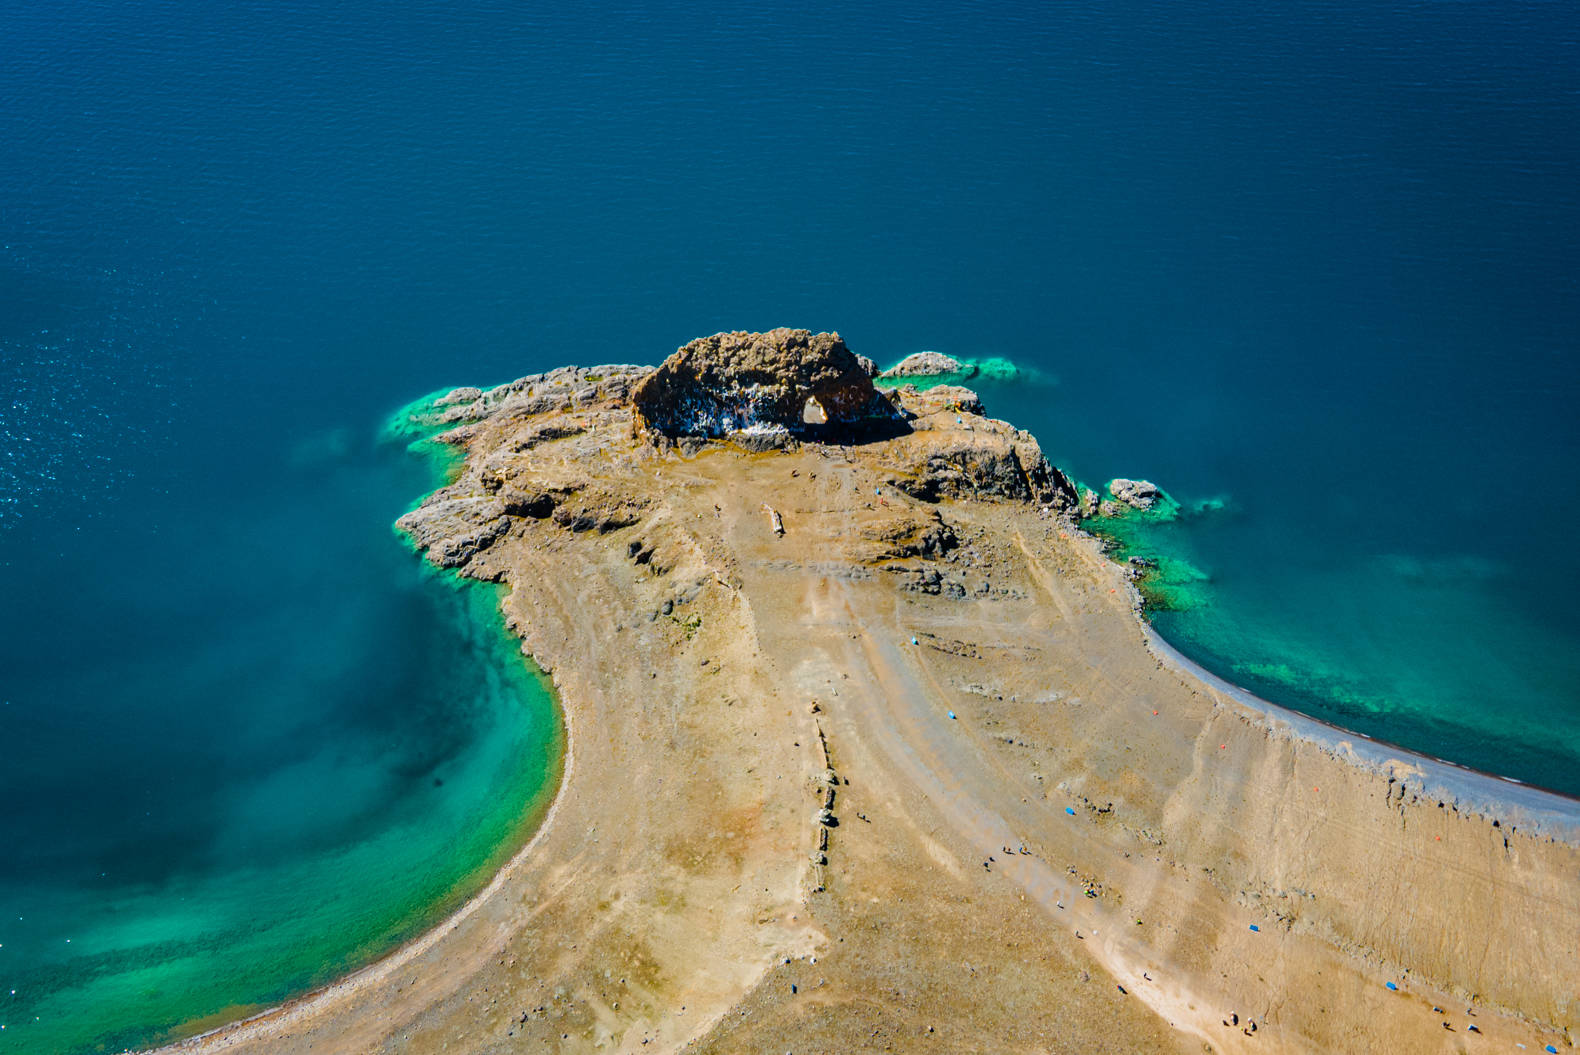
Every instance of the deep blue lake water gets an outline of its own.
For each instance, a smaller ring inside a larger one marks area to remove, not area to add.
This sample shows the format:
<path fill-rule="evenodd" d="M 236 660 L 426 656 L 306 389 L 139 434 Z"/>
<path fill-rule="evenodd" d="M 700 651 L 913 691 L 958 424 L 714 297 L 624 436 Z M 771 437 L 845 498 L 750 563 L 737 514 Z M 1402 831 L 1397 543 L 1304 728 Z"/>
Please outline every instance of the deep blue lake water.
<path fill-rule="evenodd" d="M 96 2 L 0 7 L 0 845 L 0 1020 L 0 1051 L 49 1052 L 153 1041 L 184 1022 L 277 1000 L 379 953 L 474 886 L 512 845 L 551 771 L 558 735 L 545 691 L 489 618 L 493 596 L 424 574 L 388 524 L 433 484 L 430 467 L 375 439 L 388 411 L 443 384 L 492 383 L 569 362 L 651 361 L 701 333 L 788 325 L 840 331 L 855 350 L 883 361 L 928 347 L 966 357 L 1003 356 L 1039 372 L 1035 381 L 983 389 L 991 411 L 1034 431 L 1055 460 L 1084 481 L 1146 475 L 1184 501 L 1221 504 L 1134 541 L 1201 570 L 1186 607 L 1156 616 L 1170 640 L 1223 675 L 1319 717 L 1477 767 L 1580 794 L 1580 555 L 1575 550 L 1580 294 L 1580 8 L 1560 3 L 1401 2 L 679 5 Z"/>

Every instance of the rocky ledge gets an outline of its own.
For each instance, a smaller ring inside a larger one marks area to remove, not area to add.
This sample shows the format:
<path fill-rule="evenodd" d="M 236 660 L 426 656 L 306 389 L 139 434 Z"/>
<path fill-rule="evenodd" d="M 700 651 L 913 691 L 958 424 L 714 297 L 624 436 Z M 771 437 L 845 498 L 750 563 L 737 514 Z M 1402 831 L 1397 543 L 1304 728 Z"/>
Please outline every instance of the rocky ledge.
<path fill-rule="evenodd" d="M 1037 504 L 1051 514 L 1079 516 L 1077 490 L 1068 477 L 1045 458 L 1035 438 L 1007 423 L 986 417 L 980 399 L 968 389 L 945 385 L 922 391 L 908 385 L 881 394 L 872 385 L 869 368 L 837 335 L 784 329 L 763 333 L 723 333 L 687 343 L 656 369 L 628 366 L 559 369 L 491 389 L 460 388 L 409 411 L 404 427 L 438 432 L 437 440 L 469 451 L 459 477 L 397 522 L 432 563 L 479 578 L 499 577 L 486 554 L 522 520 L 550 521 L 570 532 L 618 530 L 641 521 L 645 501 L 613 483 L 622 467 L 676 447 L 685 455 L 717 441 L 759 451 L 765 436 L 777 447 L 802 443 L 863 444 L 883 471 L 886 486 L 924 503 L 963 498 Z M 530 451 L 555 441 L 579 445 L 576 456 L 556 463 L 575 468 L 546 473 Z"/>

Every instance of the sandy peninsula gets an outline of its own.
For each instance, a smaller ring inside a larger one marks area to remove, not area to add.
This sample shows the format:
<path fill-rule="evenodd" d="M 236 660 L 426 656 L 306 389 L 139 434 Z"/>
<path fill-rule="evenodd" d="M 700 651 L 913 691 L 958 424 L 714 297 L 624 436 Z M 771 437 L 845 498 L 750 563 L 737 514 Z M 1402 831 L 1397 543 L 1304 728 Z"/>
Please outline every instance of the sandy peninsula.
<path fill-rule="evenodd" d="M 176 1046 L 180 1052 L 1414 1052 L 1570 1050 L 1580 1038 L 1580 834 L 1575 803 L 1425 760 L 1273 709 L 1196 670 L 1149 635 L 1132 579 L 1083 527 L 1080 498 L 1029 435 L 990 417 L 965 388 L 874 390 L 869 369 L 834 336 L 784 330 L 693 341 L 659 368 L 562 369 L 487 391 L 459 389 L 418 413 L 466 456 L 460 475 L 401 523 L 434 563 L 509 586 L 506 619 L 558 687 L 568 732 L 563 784 L 542 829 L 483 892 L 441 928 L 338 984 L 267 1014 Z"/>

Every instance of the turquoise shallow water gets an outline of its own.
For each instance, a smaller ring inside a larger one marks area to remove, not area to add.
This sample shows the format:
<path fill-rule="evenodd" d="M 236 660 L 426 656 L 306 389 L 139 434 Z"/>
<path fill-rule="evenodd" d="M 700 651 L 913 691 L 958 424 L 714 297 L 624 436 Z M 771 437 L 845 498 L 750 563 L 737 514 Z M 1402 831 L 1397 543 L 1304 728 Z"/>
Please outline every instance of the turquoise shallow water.
<path fill-rule="evenodd" d="M 344 430 L 283 453 L 298 491 L 287 509 L 259 509 L 260 520 L 216 538 L 182 539 L 180 555 L 147 568 L 94 567 L 99 610 L 88 615 L 78 663 L 68 669 L 11 663 L 3 706 L 10 808 L 3 823 L 14 866 L 0 876 L 0 980 L 5 983 L 3 1050 L 30 1052 L 120 1050 L 252 1011 L 332 980 L 432 925 L 478 889 L 526 837 L 556 788 L 562 735 L 550 688 L 503 626 L 496 589 L 429 570 L 389 528 L 393 515 L 445 473 L 446 458 L 375 438 L 371 426 L 360 436 Z M 81 580 L 56 573 L 52 587 Z"/>
<path fill-rule="evenodd" d="M 97 1036 L 156 1037 L 178 1010 L 268 1000 L 378 951 L 519 837 L 506 822 L 532 794 L 497 766 L 517 742 L 537 769 L 549 706 L 470 614 L 480 600 L 425 578 L 388 523 L 431 483 L 421 463 L 372 440 L 388 410 L 449 380 L 505 379 L 571 362 L 654 361 L 696 334 L 787 325 L 839 330 L 857 351 L 886 362 L 925 348 L 1027 367 L 1015 383 L 983 385 L 990 410 L 1034 431 L 1050 455 L 1082 480 L 1148 476 L 1189 504 L 1218 498 L 1222 507 L 1134 540 L 1199 569 L 1194 606 L 1156 616 L 1172 642 L 1229 678 L 1316 715 L 1452 759 L 1580 795 L 1576 518 L 1580 518 L 1580 193 L 1580 13 L 1541 0 L 1245 3 L 677 5 L 359 4 L 110 0 L 0 9 L 0 137 L 0 846 L 0 1052 L 33 1014 Z M 326 941 L 273 972 L 269 920 L 284 904 Z M 207 989 L 181 978 L 238 919 L 249 940 Z M 362 849 L 400 831 L 416 856 L 399 868 Z M 124 968 L 167 978 L 157 1001 L 115 981 Z M 466 816 L 498 843 L 448 852 Z M 340 892 L 354 874 L 372 914 L 352 919 Z"/>
<path fill-rule="evenodd" d="M 1261 537 L 1266 518 L 1214 497 L 1186 501 L 1178 520 L 1137 517 L 1091 523 L 1094 530 L 1119 544 L 1115 556 L 1149 558 L 1158 564 L 1141 583 L 1153 625 L 1190 657 L 1253 693 L 1353 731 L 1465 766 L 1571 792 L 1580 764 L 1580 714 L 1567 702 L 1580 671 L 1569 628 L 1532 613 L 1526 598 L 1539 587 L 1527 568 L 1472 553 L 1433 554 L 1392 546 L 1339 555 L 1293 541 L 1269 547 Z"/>

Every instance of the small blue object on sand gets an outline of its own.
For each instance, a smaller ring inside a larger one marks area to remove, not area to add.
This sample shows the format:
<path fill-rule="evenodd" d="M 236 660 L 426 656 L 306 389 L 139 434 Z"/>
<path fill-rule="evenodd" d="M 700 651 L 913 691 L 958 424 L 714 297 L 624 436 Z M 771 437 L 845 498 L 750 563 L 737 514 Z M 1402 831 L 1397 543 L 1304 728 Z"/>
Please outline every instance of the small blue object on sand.
<path fill-rule="evenodd" d="M 1251 924 L 1249 929 L 1254 932 L 1259 932 L 1259 926 L 1255 924 Z"/>
<path fill-rule="evenodd" d="M 1557 1050 L 1555 1046 L 1549 1044 L 1543 1049 L 1552 1055 L 1557 1055 Z"/>
<path fill-rule="evenodd" d="M 947 712 L 948 716 L 951 720 L 956 720 L 956 714 L 951 710 Z"/>
<path fill-rule="evenodd" d="M 911 639 L 911 644 L 914 646 L 918 645 L 919 643 L 917 638 L 913 636 Z"/>
<path fill-rule="evenodd" d="M 1065 807 L 1065 812 L 1069 815 L 1074 816 L 1075 812 L 1073 808 L 1069 807 Z"/>
<path fill-rule="evenodd" d="M 1386 987 L 1391 991 L 1398 991 L 1398 987 L 1395 982 L 1390 981 L 1386 983 Z"/>

